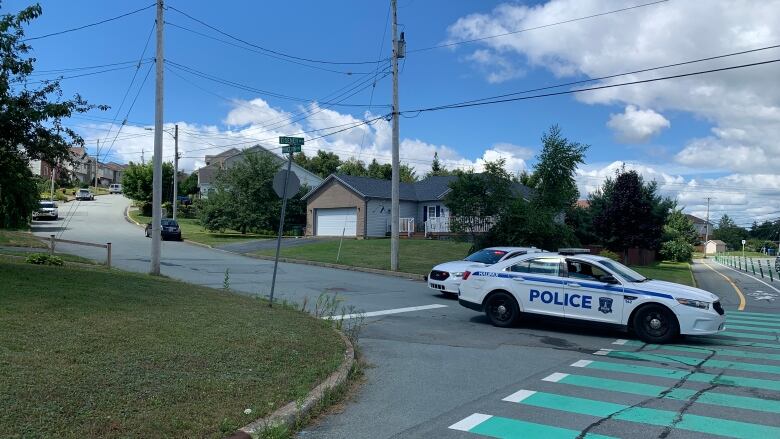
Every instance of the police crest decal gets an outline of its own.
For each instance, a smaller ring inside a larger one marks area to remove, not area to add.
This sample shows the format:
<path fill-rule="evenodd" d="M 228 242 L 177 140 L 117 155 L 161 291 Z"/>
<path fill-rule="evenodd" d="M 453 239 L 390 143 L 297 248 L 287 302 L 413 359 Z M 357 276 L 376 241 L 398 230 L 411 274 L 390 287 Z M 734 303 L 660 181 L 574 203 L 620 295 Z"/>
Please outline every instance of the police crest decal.
<path fill-rule="evenodd" d="M 599 300 L 599 306 L 598 310 L 603 313 L 605 314 L 612 313 L 612 306 L 613 300 L 612 298 L 604 297 L 600 297 Z"/>

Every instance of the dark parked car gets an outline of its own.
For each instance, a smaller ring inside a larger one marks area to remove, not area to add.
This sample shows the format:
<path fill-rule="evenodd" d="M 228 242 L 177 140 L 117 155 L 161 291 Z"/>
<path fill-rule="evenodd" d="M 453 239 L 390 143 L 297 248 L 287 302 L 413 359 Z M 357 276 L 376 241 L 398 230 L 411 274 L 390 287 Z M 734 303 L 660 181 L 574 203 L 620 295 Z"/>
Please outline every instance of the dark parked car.
<path fill-rule="evenodd" d="M 187 206 L 192 204 L 192 200 L 189 197 L 185 196 L 178 196 L 177 198 L 178 202 L 182 205 Z"/>
<path fill-rule="evenodd" d="M 161 236 L 163 240 L 167 239 L 182 240 L 182 236 L 180 228 L 177 222 L 172 219 L 165 218 L 161 220 Z M 145 230 L 145 237 L 151 237 L 152 233 L 152 223 L 147 223 Z"/>
<path fill-rule="evenodd" d="M 777 256 L 775 260 L 775 269 L 780 275 L 780 256 Z"/>

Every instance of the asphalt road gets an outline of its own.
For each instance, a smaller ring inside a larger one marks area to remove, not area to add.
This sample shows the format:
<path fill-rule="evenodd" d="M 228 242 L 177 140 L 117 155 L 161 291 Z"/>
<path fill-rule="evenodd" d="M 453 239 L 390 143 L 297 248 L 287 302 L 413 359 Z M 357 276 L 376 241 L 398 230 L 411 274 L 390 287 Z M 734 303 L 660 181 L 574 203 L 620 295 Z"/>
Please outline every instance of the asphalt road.
<path fill-rule="evenodd" d="M 333 438 L 355 438 L 582 437 L 582 432 L 611 437 L 649 437 L 698 438 L 712 435 L 758 438 L 780 437 L 780 311 L 774 302 L 747 298 L 758 282 L 709 262 L 713 269 L 697 264 L 694 269 L 700 285 L 720 295 L 728 310 L 729 331 L 716 337 L 689 337 L 672 346 L 648 346 L 621 332 L 555 325 L 542 321 L 527 321 L 515 329 L 493 328 L 482 315 L 461 307 L 454 301 L 440 297 L 419 282 L 360 273 L 282 263 L 278 291 L 283 298 L 300 302 L 305 295 L 312 298 L 324 291 L 337 293 L 347 304 L 368 312 L 433 305 L 438 307 L 366 318 L 360 349 L 368 363 L 367 382 L 342 412 L 328 417 L 300 433 L 300 437 Z M 148 270 L 149 239 L 144 238 L 142 230 L 124 221 L 122 211 L 128 201 L 118 197 L 100 197 L 67 215 L 68 204 L 60 209 L 66 220 L 44 226 L 35 224 L 36 233 L 47 234 L 46 228 L 68 223 L 63 238 L 114 243 L 114 265 L 124 269 L 143 272 Z M 179 242 L 163 243 L 163 274 L 194 283 L 221 288 L 226 268 L 230 270 L 231 288 L 248 294 L 267 293 L 271 263 Z M 101 251 L 62 245 L 58 249 L 98 259 Z M 717 270 L 745 290 L 746 310 L 738 313 L 739 295 Z"/>

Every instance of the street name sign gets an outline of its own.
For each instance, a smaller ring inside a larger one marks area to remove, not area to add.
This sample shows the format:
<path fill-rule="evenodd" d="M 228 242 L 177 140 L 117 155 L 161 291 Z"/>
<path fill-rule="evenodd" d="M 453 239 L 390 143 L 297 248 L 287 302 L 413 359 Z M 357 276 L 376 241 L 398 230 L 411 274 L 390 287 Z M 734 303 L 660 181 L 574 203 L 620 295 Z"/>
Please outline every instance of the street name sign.
<path fill-rule="evenodd" d="M 279 136 L 279 144 L 292 145 L 299 145 L 299 146 L 304 144 L 304 138 L 298 137 Z"/>

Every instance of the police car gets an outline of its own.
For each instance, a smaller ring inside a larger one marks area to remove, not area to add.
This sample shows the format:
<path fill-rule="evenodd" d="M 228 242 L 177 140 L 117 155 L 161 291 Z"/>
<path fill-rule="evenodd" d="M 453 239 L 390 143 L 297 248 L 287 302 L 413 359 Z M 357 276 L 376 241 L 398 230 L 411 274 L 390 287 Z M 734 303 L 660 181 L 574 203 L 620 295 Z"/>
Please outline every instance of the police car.
<path fill-rule="evenodd" d="M 429 288 L 439 291 L 446 295 L 457 295 L 461 279 L 465 271 L 486 267 L 495 263 L 529 253 L 542 251 L 534 247 L 490 247 L 478 251 L 459 261 L 454 261 L 441 264 L 434 267 L 428 276 L 428 284 Z"/>
<path fill-rule="evenodd" d="M 680 334 L 702 335 L 719 333 L 725 329 L 725 314 L 717 296 L 705 290 L 662 281 L 648 279 L 624 265 L 607 258 L 585 254 L 537 253 L 518 257 L 487 267 L 464 272 L 460 286 L 459 303 L 468 308 L 485 313 L 493 325 L 501 327 L 512 326 L 524 314 L 535 314 L 589 322 L 616 325 L 624 329 L 633 330 L 639 338 L 648 343 L 666 343 Z"/>

